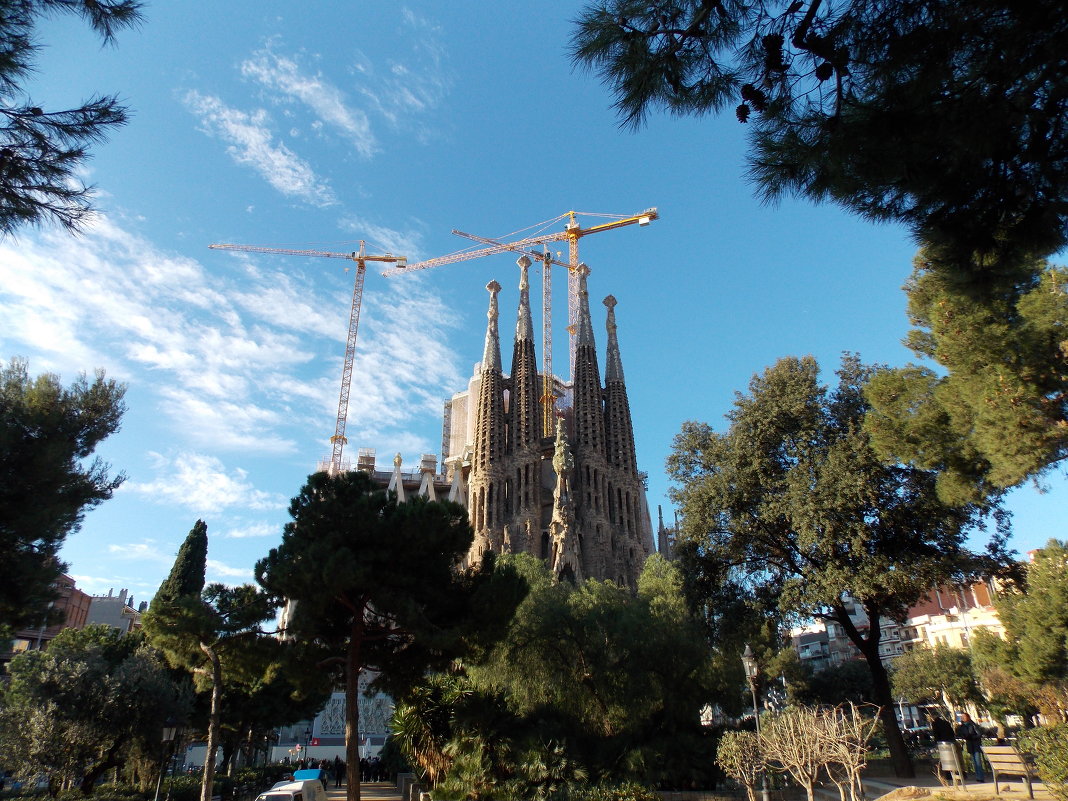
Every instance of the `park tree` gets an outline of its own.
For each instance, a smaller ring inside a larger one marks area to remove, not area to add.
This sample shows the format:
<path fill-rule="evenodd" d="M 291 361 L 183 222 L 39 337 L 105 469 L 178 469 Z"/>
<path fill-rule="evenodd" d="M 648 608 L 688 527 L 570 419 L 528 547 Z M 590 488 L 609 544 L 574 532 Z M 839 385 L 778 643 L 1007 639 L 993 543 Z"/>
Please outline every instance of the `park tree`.
<path fill-rule="evenodd" d="M 442 670 L 456 657 L 502 628 L 525 591 L 511 576 L 495 570 L 493 558 L 484 559 L 480 567 L 465 571 L 460 567 L 474 537 L 464 509 L 458 504 L 415 498 L 399 503 L 395 494 L 375 489 L 366 473 L 354 472 L 335 476 L 314 473 L 290 504 L 291 521 L 285 525 L 282 543 L 256 564 L 256 579 L 274 599 L 288 601 L 291 612 L 286 633 L 322 648 L 326 655 L 319 663 L 339 677 L 345 686 L 346 752 L 349 801 L 359 799 L 358 680 L 362 669 L 379 674 L 374 683 L 400 696 L 430 669 Z"/>
<path fill-rule="evenodd" d="M 39 20 L 62 12 L 79 14 L 107 46 L 114 43 L 117 31 L 137 25 L 142 20 L 139 0 L 97 0 L 82 2 L 71 0 L 18 0 L 6 3 L 0 19 L 0 167 L 0 235 L 11 234 L 20 226 L 54 222 L 73 232 L 83 225 L 91 212 L 92 190 L 79 179 L 89 154 L 89 146 L 104 139 L 111 130 L 127 122 L 127 110 L 114 95 L 96 95 L 77 108 L 45 110 L 27 95 L 23 83 L 35 72 L 34 57 L 41 46 L 36 31 Z"/>
<path fill-rule="evenodd" d="M 290 725 L 313 718 L 328 701 L 333 690 L 332 677 L 326 672 L 308 668 L 323 656 L 314 645 L 290 638 L 283 640 L 273 637 L 261 637 L 251 641 L 226 664 L 226 679 L 220 701 L 220 741 L 223 751 L 223 764 L 232 775 L 242 752 L 247 763 L 253 761 L 256 753 L 269 735 L 280 727 Z"/>
<path fill-rule="evenodd" d="M 117 430 L 124 410 L 125 387 L 97 372 L 91 383 L 83 374 L 66 388 L 54 373 L 30 377 L 25 360 L 14 359 L 7 365 L 0 365 L 0 487 L 0 552 L 4 553 L 5 576 L 0 585 L 0 636 L 4 627 L 19 628 L 57 622 L 49 604 L 58 597 L 52 585 L 67 566 L 57 557 L 66 537 L 79 529 L 85 512 L 108 499 L 126 477 L 109 474 L 109 466 L 98 457 L 91 458 L 98 444 Z"/>
<path fill-rule="evenodd" d="M 1014 645 L 983 626 L 975 631 L 971 637 L 970 652 L 974 669 L 984 697 L 983 706 L 1004 726 L 1009 714 L 1019 715 L 1027 726 L 1038 711 L 1033 687 L 1012 672 L 1011 667 L 1017 658 Z"/>
<path fill-rule="evenodd" d="M 1006 631 L 1005 643 L 984 643 L 983 648 L 986 663 L 999 656 L 1007 659 L 1003 667 L 1027 688 L 1032 702 L 1048 717 L 1068 722 L 1068 543 L 1051 539 L 1044 547 L 1033 552 L 1031 562 L 1026 565 L 1026 583 L 1019 586 L 1010 586 L 996 598 L 995 604 Z"/>
<path fill-rule="evenodd" d="M 588 580 L 581 583 L 556 582 L 542 563 L 527 555 L 515 558 L 532 589 L 517 611 L 506 636 L 483 659 L 464 665 L 476 690 L 490 697 L 500 696 L 517 718 L 511 746 L 522 765 L 534 757 L 552 762 L 559 756 L 543 746 L 563 747 L 569 760 L 583 767 L 593 781 L 628 779 L 680 787 L 706 779 L 711 755 L 711 736 L 699 723 L 702 706 L 719 704 L 728 694 L 727 681 L 712 668 L 712 653 L 698 619 L 687 609 L 677 568 L 656 555 L 649 558 L 639 578 L 637 595 L 611 582 Z"/>
<path fill-rule="evenodd" d="M 933 586 L 966 578 L 1005 562 L 1004 543 L 1008 534 L 999 515 L 985 554 L 972 553 L 965 544 L 984 522 L 986 509 L 977 505 L 950 506 L 937 498 L 935 473 L 912 466 L 883 463 L 872 449 L 863 425 L 868 408 L 861 389 L 871 372 L 854 356 L 845 356 L 838 374 L 839 384 L 832 390 L 820 383 L 818 365 L 812 357 L 783 359 L 751 380 L 748 394 L 738 394 L 724 434 L 703 423 L 687 422 L 676 439 L 668 467 L 676 485 L 672 495 L 682 512 L 681 539 L 693 541 L 697 556 L 688 567 L 699 572 L 697 587 L 729 582 L 738 592 L 797 619 L 819 619 L 839 627 L 865 660 L 872 675 L 872 691 L 898 775 L 913 774 L 894 712 L 889 677 L 879 654 L 881 620 L 897 620 Z"/>
<path fill-rule="evenodd" d="M 894 659 L 891 678 L 894 695 L 916 706 L 941 705 L 951 712 L 966 708 L 968 704 L 984 702 L 974 672 L 970 651 L 944 646 L 932 648 L 921 647 L 912 649 Z"/>
<path fill-rule="evenodd" d="M 1068 455 L 1068 342 L 1064 330 L 1068 317 L 1068 271 L 1033 258 L 999 264 L 1000 282 L 981 296 L 949 277 L 935 249 L 925 249 L 916 257 L 913 275 L 907 286 L 909 316 L 914 327 L 905 342 L 925 364 L 876 371 L 866 391 L 873 408 L 865 422 L 876 450 L 885 457 L 937 471 L 939 495 L 949 502 L 966 502 L 994 494 L 1049 472 Z"/>
<path fill-rule="evenodd" d="M 207 549 L 207 528 L 203 520 L 198 520 L 188 535 L 167 578 L 156 595 L 143 619 L 143 627 L 151 643 L 162 651 L 171 665 L 191 672 L 198 691 L 210 696 L 206 743 L 207 747 L 201 790 L 201 801 L 212 801 L 217 749 L 220 744 L 222 700 L 228 668 L 237 673 L 246 665 L 249 653 L 255 653 L 257 643 L 264 635 L 261 626 L 272 614 L 275 608 L 267 596 L 252 584 L 230 587 L 215 583 L 204 586 Z"/>
<path fill-rule="evenodd" d="M 44 772 L 49 776 L 53 791 L 77 785 L 86 796 L 107 771 L 120 766 L 136 751 L 151 753 L 158 751 L 159 731 L 167 719 L 187 715 L 190 699 L 188 688 L 175 681 L 158 653 L 145 645 L 140 634 L 122 635 L 105 625 L 60 631 L 46 651 L 30 651 L 14 657 L 7 670 L 10 677 L 0 701 L 0 749 L 5 755 L 5 767 L 26 778 Z"/>
<path fill-rule="evenodd" d="M 849 703 L 858 704 L 873 703 L 873 686 L 870 668 L 864 660 L 850 659 L 838 664 L 828 665 L 819 670 L 810 672 L 791 687 L 791 695 L 798 703 L 831 706 Z"/>
<path fill-rule="evenodd" d="M 1067 243 L 1068 191 L 1068 66 L 1062 58 L 1068 25 L 1060 3 L 1050 0 L 1021 3 L 1007 0 L 659 0 L 595 0 L 579 14 L 571 45 L 574 61 L 597 72 L 613 94 L 624 124 L 638 126 L 652 110 L 663 108 L 677 115 L 699 115 L 731 109 L 749 129 L 748 175 L 765 201 L 796 194 L 814 201 L 830 201 L 872 220 L 902 222 L 920 239 L 947 247 L 957 258 L 957 272 L 982 281 L 989 263 L 970 255 L 1048 255 Z"/>

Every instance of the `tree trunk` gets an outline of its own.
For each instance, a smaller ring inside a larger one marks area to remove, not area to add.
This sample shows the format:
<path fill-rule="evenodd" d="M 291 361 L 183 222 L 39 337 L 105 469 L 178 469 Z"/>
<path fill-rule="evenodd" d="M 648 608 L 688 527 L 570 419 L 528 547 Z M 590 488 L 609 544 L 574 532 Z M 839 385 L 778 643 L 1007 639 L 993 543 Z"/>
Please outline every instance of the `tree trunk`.
<path fill-rule="evenodd" d="M 896 776 L 900 778 L 915 778 L 915 770 L 905 744 L 894 710 L 894 702 L 888 674 L 879 654 L 879 644 L 881 636 L 879 608 L 864 606 L 868 621 L 868 638 L 862 637 L 844 606 L 836 606 L 833 619 L 840 624 L 851 641 L 861 653 L 867 663 L 872 676 L 872 694 L 874 702 L 879 706 L 879 714 Z"/>
<path fill-rule="evenodd" d="M 894 702 L 888 674 L 878 654 L 878 643 L 872 648 L 865 649 L 864 655 L 872 674 L 873 683 L 872 688 L 873 699 L 879 707 L 879 715 L 890 753 L 891 759 L 897 778 L 914 778 L 915 771 L 906 747 L 894 709 Z"/>
<path fill-rule="evenodd" d="M 79 788 L 83 796 L 92 796 L 95 785 L 107 771 L 119 765 L 118 753 L 125 740 L 119 740 L 112 745 L 107 754 L 100 762 L 86 770 L 80 783 Z"/>
<path fill-rule="evenodd" d="M 220 705 L 222 681 L 222 673 L 220 660 L 214 649 L 205 643 L 201 643 L 200 648 L 209 658 L 211 665 L 211 701 L 207 737 L 207 748 L 203 773 L 201 793 L 201 801 L 212 801 L 216 754 L 218 744 L 218 735 L 220 723 Z"/>
<path fill-rule="evenodd" d="M 345 724 L 347 801 L 359 801 L 361 788 L 360 783 L 359 720 L 358 696 L 359 692 L 359 679 L 361 664 L 361 649 L 364 630 L 364 624 L 361 611 L 353 622 L 346 656 L 345 673 Z"/>

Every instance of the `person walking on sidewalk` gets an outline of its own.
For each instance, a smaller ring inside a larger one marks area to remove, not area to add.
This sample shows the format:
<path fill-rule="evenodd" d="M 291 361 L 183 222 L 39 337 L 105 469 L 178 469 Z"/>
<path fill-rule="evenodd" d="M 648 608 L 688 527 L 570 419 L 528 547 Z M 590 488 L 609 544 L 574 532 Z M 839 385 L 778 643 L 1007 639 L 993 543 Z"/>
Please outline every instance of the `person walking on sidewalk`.
<path fill-rule="evenodd" d="M 956 737 L 964 741 L 966 749 L 971 757 L 974 768 L 975 777 L 978 782 L 984 782 L 985 778 L 982 752 L 981 748 L 982 740 L 982 732 L 978 725 L 973 721 L 968 713 L 963 713 L 960 724 L 956 727 Z"/>

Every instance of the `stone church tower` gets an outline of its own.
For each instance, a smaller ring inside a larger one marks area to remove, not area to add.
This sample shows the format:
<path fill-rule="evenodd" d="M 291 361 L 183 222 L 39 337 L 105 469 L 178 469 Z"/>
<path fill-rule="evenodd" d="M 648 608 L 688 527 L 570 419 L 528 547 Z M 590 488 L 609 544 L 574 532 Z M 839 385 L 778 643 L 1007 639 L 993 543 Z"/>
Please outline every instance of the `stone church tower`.
<path fill-rule="evenodd" d="M 453 459 L 453 470 L 463 470 L 467 478 L 469 515 L 476 535 L 468 560 L 475 563 L 487 552 L 528 552 L 546 560 L 559 576 L 606 579 L 634 588 L 644 560 L 653 549 L 652 532 L 642 476 L 637 469 L 632 422 L 616 332 L 615 298 L 607 296 L 607 348 L 604 386 L 600 376 L 586 284 L 588 268 L 580 266 L 574 378 L 567 394 L 554 431 L 544 431 L 541 404 L 542 377 L 538 372 L 529 297 L 528 258 L 520 259 L 519 304 L 510 375 L 503 374 L 500 350 L 498 296 L 502 287 L 495 281 L 489 284 L 490 301 L 483 359 L 466 398 L 467 414 L 474 417 L 466 459 Z M 456 396 L 447 410 L 459 404 Z"/>

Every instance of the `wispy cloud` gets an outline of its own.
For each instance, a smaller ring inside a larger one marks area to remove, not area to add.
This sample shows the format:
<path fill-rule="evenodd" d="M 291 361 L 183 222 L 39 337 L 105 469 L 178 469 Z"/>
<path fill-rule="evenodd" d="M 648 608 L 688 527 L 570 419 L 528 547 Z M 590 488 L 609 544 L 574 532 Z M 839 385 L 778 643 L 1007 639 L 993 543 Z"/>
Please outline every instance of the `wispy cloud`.
<path fill-rule="evenodd" d="M 375 111 L 395 126 L 403 126 L 425 138 L 431 128 L 420 120 L 441 104 L 452 87 L 451 73 L 446 65 L 446 51 L 441 43 L 439 27 L 431 20 L 406 9 L 402 12 L 402 22 L 410 30 L 406 40 L 412 44 L 404 59 L 392 59 L 384 69 L 378 69 L 364 58 L 359 59 L 352 68 L 358 79 L 359 91 Z"/>
<path fill-rule="evenodd" d="M 217 560 L 208 559 L 206 563 L 207 573 L 208 577 L 221 577 L 225 579 L 240 579 L 244 581 L 251 581 L 253 577 L 253 571 L 249 568 L 237 568 L 229 566 Z"/>
<path fill-rule="evenodd" d="M 205 514 L 221 508 L 280 508 L 284 500 L 256 492 L 257 479 L 237 469 L 253 467 L 232 458 L 294 456 L 312 468 L 329 450 L 326 440 L 334 430 L 349 308 L 343 298 L 351 289 L 351 276 L 338 275 L 316 283 L 298 271 L 273 267 L 266 259 L 245 254 L 216 254 L 210 274 L 199 261 L 161 250 L 103 214 L 77 239 L 49 229 L 27 233 L 17 244 L 0 240 L 0 350 L 29 357 L 32 372 L 55 371 L 69 381 L 77 372 L 102 367 L 111 377 L 126 381 L 139 399 L 137 422 L 153 449 L 169 454 L 154 461 L 158 476 L 133 476 L 125 490 Z M 420 450 L 437 450 L 439 442 L 411 437 L 410 430 L 441 417 L 441 400 L 465 382 L 448 342 L 460 321 L 444 300 L 428 291 L 415 275 L 401 280 L 367 281 L 349 407 L 349 437 L 351 445 L 404 450 L 405 459 L 416 459 Z"/>
<path fill-rule="evenodd" d="M 138 542 L 132 542 L 113 544 L 108 544 L 107 551 L 114 559 L 144 561 L 149 561 L 166 564 L 170 564 L 173 560 L 173 554 L 169 554 L 162 551 L 154 540 L 149 539 Z"/>
<path fill-rule="evenodd" d="M 252 167 L 274 188 L 284 195 L 298 198 L 317 206 L 328 206 L 337 203 L 335 195 L 326 180 L 319 177 L 309 164 L 282 143 L 275 141 L 271 128 L 269 115 L 263 109 L 247 112 L 227 106 L 220 98 L 191 90 L 183 96 L 184 105 L 197 117 L 204 132 L 227 142 L 227 152 L 238 163 Z"/>
<path fill-rule="evenodd" d="M 258 490 L 249 482 L 247 472 L 239 468 L 227 469 L 218 457 L 197 453 L 182 452 L 172 456 L 152 453 L 158 478 L 150 482 L 127 482 L 123 488 L 158 502 L 187 507 L 197 515 L 206 515 L 230 508 L 258 510 L 277 510 L 285 507 L 286 499 L 281 496 Z"/>
<path fill-rule="evenodd" d="M 220 535 L 224 538 L 233 539 L 260 538 L 274 536 L 280 538 L 281 532 L 281 528 L 277 525 L 264 522 L 241 525 L 237 525 L 223 528 Z"/>
<path fill-rule="evenodd" d="M 252 57 L 242 62 L 240 69 L 243 76 L 254 80 L 269 89 L 279 92 L 285 97 L 295 99 L 305 104 L 323 122 L 341 131 L 363 157 L 370 157 L 378 148 L 366 113 L 347 104 L 343 93 L 319 72 L 313 74 L 303 69 L 294 56 L 281 55 L 274 51 L 274 42 L 268 42 L 266 47 L 253 53 Z"/>
<path fill-rule="evenodd" d="M 351 231 L 369 243 L 374 243 L 386 251 L 398 256 L 404 256 L 413 261 L 422 258 L 422 234 L 417 231 L 400 231 L 374 222 L 361 215 L 345 215 L 339 221 L 340 227 Z"/>

